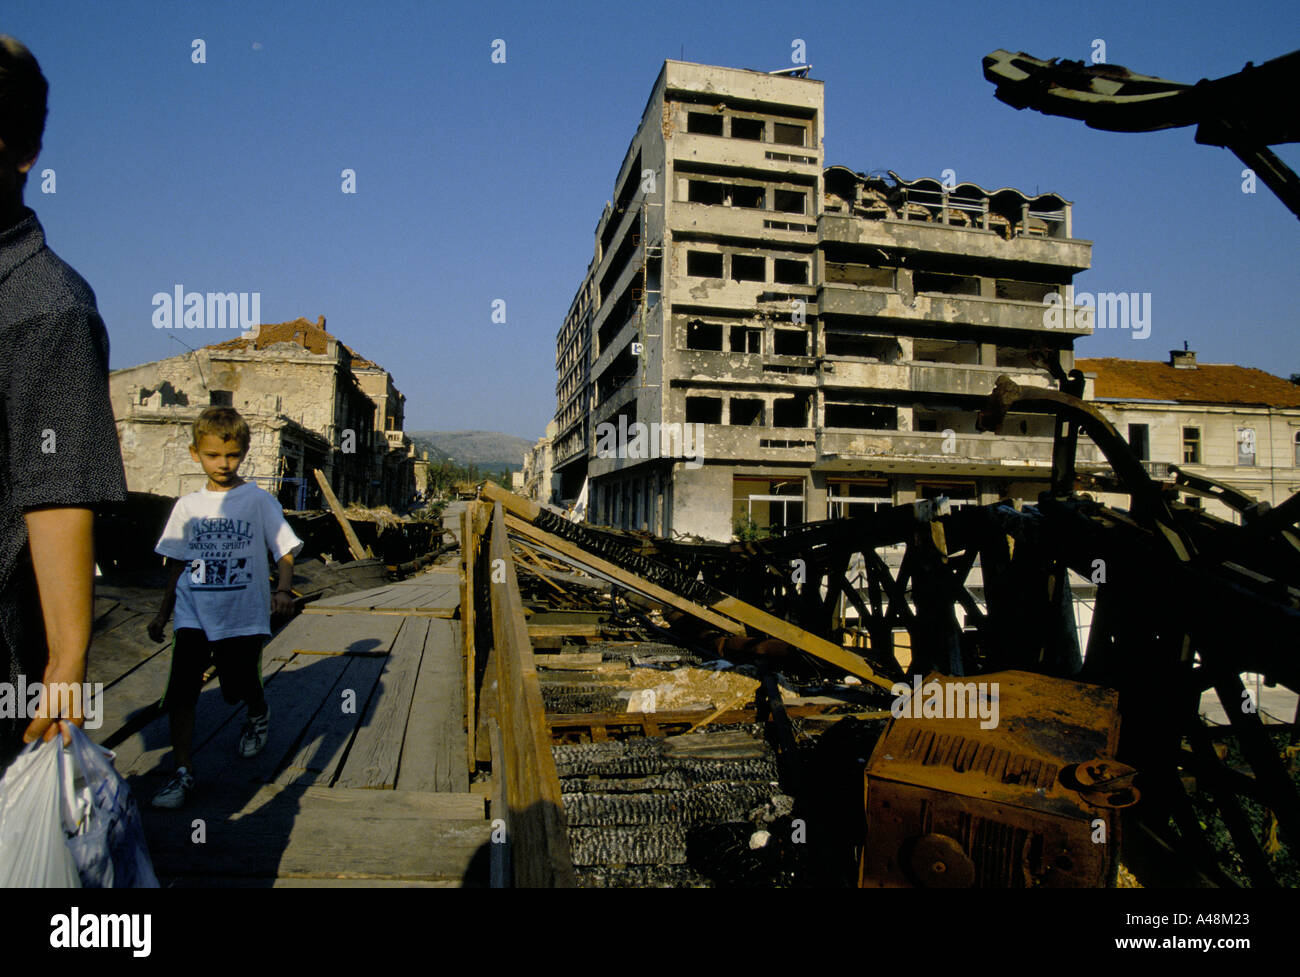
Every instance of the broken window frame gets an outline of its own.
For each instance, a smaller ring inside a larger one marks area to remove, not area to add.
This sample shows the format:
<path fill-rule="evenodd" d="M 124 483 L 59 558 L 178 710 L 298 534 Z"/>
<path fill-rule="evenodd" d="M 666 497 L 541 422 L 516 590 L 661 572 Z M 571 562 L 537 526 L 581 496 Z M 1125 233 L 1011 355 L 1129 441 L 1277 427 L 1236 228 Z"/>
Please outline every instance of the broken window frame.
<path fill-rule="evenodd" d="M 745 116 L 731 116 L 729 133 L 732 138 L 765 143 L 767 134 L 767 120 Z M 743 135 L 736 132 L 737 123 L 757 125 L 757 135 Z"/>
<path fill-rule="evenodd" d="M 808 128 L 806 124 L 778 121 L 774 121 L 772 129 L 772 144 L 778 145 L 792 146 L 802 148 L 808 148 Z M 798 141 L 781 137 L 786 136 L 792 136 L 798 132 Z"/>
<path fill-rule="evenodd" d="M 734 283 L 767 283 L 767 260 L 765 255 L 757 255 L 733 253 L 730 257 L 729 280 Z M 747 266 L 749 262 L 756 262 L 762 265 L 761 277 L 740 277 L 737 268 L 737 261 L 742 262 L 742 267 Z"/>
<path fill-rule="evenodd" d="M 1256 439 L 1256 430 L 1252 428 L 1241 427 L 1236 429 L 1237 467 L 1252 467 L 1258 465 L 1258 443 Z M 1248 442 L 1252 447 L 1252 451 L 1248 454 L 1243 450 Z M 1249 432 L 1249 440 L 1242 436 Z"/>
<path fill-rule="evenodd" d="M 723 278 L 725 274 L 725 260 L 723 252 L 692 250 L 687 250 L 686 273 L 689 277 L 712 278 Z M 718 274 L 705 273 L 697 268 L 700 262 L 707 260 L 711 268 L 716 258 Z M 693 263 L 696 267 L 692 268 Z"/>
<path fill-rule="evenodd" d="M 1182 449 L 1183 464 L 1201 464 L 1201 431 L 1199 427 L 1183 426 L 1182 431 Z"/>
<path fill-rule="evenodd" d="M 713 112 L 693 111 L 687 110 L 686 131 L 690 134 L 707 135 L 720 137 L 724 135 L 724 117 L 721 113 Z M 714 120 L 717 125 L 717 132 L 712 131 Z M 701 120 L 698 124 L 696 120 Z"/>
<path fill-rule="evenodd" d="M 893 508 L 893 496 L 888 479 L 871 479 L 827 478 L 827 491 L 828 518 L 848 518 L 870 514 Z M 843 490 L 854 486 L 880 490 L 871 494 L 853 495 Z"/>

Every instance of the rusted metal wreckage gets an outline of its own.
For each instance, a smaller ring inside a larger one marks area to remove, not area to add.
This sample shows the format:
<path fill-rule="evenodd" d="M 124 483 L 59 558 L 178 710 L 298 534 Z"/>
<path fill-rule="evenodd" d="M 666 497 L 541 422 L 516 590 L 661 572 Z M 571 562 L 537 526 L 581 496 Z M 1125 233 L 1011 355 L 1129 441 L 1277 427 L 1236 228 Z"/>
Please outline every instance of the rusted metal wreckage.
<path fill-rule="evenodd" d="M 703 654 L 752 660 L 760 679 L 755 700 L 728 718 L 764 723 L 786 793 L 815 796 L 821 785 L 795 740 L 776 672 L 861 680 L 856 714 L 889 720 L 868 765 L 865 837 L 853 838 L 863 884 L 1056 886 L 1112 884 L 1120 857 L 1156 884 L 1277 885 L 1271 848 L 1300 839 L 1300 797 L 1284 756 L 1295 754 L 1297 722 L 1264 726 L 1241 680 L 1243 672 L 1300 691 L 1300 494 L 1271 510 L 1224 486 L 1180 473 L 1173 485 L 1154 482 L 1112 425 L 1079 396 L 1084 377 L 1049 363 L 1063 390 L 1022 387 L 1002 377 L 980 415 L 980 428 L 995 431 L 1007 412 L 1052 414 L 1057 422 L 1051 486 L 1032 507 L 1005 503 L 948 510 L 943 500 L 927 500 L 867 516 L 794 526 L 779 537 L 727 545 L 673 541 L 579 525 L 488 483 L 467 512 L 462 535 L 470 715 L 480 761 L 503 762 L 517 885 L 574 884 L 552 745 L 580 728 L 593 744 L 632 732 L 652 737 L 694 730 L 712 717 L 669 713 L 592 717 L 547 715 L 538 690 L 530 639 L 548 632 L 528 625 L 515 571 L 560 594 L 576 583 L 605 583 L 599 599 L 650 634 Z M 1000 684 L 1001 729 L 984 730 L 975 717 L 920 722 L 890 717 L 892 687 L 915 676 L 988 680 Z M 1068 570 L 1098 584 L 1085 657 L 1077 639 Z M 1081 431 L 1106 455 L 1111 473 L 1077 474 L 1073 454 Z M 1241 512 L 1242 525 L 1229 524 L 1178 500 L 1185 495 L 1218 497 Z M 1077 490 L 1090 486 L 1129 494 L 1129 510 L 1110 509 Z M 1213 688 L 1230 723 L 1210 726 L 1199 715 L 1201 696 Z M 1205 804 L 1231 839 L 1231 852 L 1215 846 Z M 902 564 L 892 568 L 878 550 L 903 546 Z M 906 671 L 894 654 L 899 641 L 910 647 Z M 586 571 L 586 578 L 556 570 L 563 563 Z M 969 583 L 977 560 L 982 581 Z"/>

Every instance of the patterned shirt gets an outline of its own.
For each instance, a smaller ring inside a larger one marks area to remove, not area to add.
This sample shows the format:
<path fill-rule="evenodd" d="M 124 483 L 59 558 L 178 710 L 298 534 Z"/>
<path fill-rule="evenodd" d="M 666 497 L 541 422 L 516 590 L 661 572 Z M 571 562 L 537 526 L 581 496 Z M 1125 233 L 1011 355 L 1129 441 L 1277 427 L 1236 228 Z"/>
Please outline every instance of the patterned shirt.
<path fill-rule="evenodd" d="M 23 220 L 0 233 L 0 479 L 0 681 L 16 682 L 20 673 L 39 681 L 48 657 L 30 556 L 24 511 L 54 506 L 94 507 L 98 503 L 125 500 L 126 486 L 107 378 L 109 346 L 105 326 L 98 313 L 95 296 L 88 284 L 47 246 L 41 225 L 32 210 L 25 208 Z M 20 733 L 29 721 L 0 719 L 0 766 L 16 729 Z"/>

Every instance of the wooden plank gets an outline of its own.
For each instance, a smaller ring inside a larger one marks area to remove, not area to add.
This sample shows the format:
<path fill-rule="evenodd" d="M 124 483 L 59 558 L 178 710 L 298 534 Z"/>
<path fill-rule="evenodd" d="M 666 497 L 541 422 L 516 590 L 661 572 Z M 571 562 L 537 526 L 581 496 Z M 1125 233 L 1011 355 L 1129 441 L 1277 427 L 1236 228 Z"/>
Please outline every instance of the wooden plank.
<path fill-rule="evenodd" d="M 165 690 L 170 670 L 171 659 L 170 646 L 165 646 L 105 687 L 100 706 L 102 711 L 97 720 L 99 727 L 85 730 L 94 742 L 101 744 L 120 733 L 123 727 L 142 711 L 154 708 Z"/>
<path fill-rule="evenodd" d="M 397 781 L 399 759 L 403 750 L 403 737 L 412 707 L 412 699 L 425 648 L 430 619 L 405 618 L 386 662 L 375 693 L 367 704 L 354 740 L 335 784 L 335 788 L 393 789 Z"/>
<path fill-rule="evenodd" d="M 146 773 L 157 768 L 171 753 L 169 715 L 162 711 L 157 717 L 113 747 L 116 769 L 124 776 Z M 194 754 L 241 710 L 243 706 L 227 704 L 219 690 L 219 682 L 214 678 L 207 682 L 200 693 L 196 706 L 194 728 L 191 744 Z M 264 650 L 262 660 L 262 674 L 264 683 L 285 664 L 285 660 L 268 656 Z M 158 692 L 159 697 L 165 690 L 167 676 L 163 675 L 162 685 Z M 168 672 L 170 672 L 170 652 L 168 654 Z"/>
<path fill-rule="evenodd" d="M 317 608 L 308 605 L 302 612 L 309 615 L 328 614 L 358 614 L 403 617 L 410 616 L 449 620 L 456 617 L 457 609 L 453 607 L 439 608 L 388 608 L 375 609 L 364 607 L 349 607 L 329 606 Z"/>
<path fill-rule="evenodd" d="M 602 627 L 596 624 L 574 623 L 567 624 L 528 624 L 528 633 L 530 638 L 564 637 L 568 636 L 577 637 L 600 637 Z"/>
<path fill-rule="evenodd" d="M 455 622 L 431 621 L 404 735 L 401 741 L 401 754 L 396 785 L 398 790 L 418 790 L 464 792 L 470 790 L 464 743 L 466 733 L 461 636 Z"/>
<path fill-rule="evenodd" d="M 496 666 L 498 679 L 498 719 L 501 728 L 506 771 L 507 834 L 510 838 L 515 886 L 526 888 L 576 887 L 577 881 L 569 850 L 563 801 L 553 755 L 514 567 L 508 544 L 503 510 L 498 502 L 494 507 L 490 545 L 491 561 L 503 561 L 506 581 L 490 584 Z"/>
<path fill-rule="evenodd" d="M 533 660 L 536 667 L 554 670 L 589 670 L 603 663 L 603 653 L 599 652 L 584 653 L 535 654 Z M 530 638 L 532 633 L 530 628 Z"/>
<path fill-rule="evenodd" d="M 327 660 L 344 660 L 346 665 L 326 700 L 313 717 L 297 748 L 273 781 L 276 785 L 331 786 L 356 733 L 360 716 L 364 715 L 387 662 L 387 658 L 346 656 Z"/>
<path fill-rule="evenodd" d="M 346 607 L 371 609 L 395 588 L 392 584 L 385 584 L 380 586 L 324 598 L 314 602 L 314 606 L 329 607 Z"/>
<path fill-rule="evenodd" d="M 343 509 L 320 469 L 314 469 L 313 474 L 328 505 L 341 527 L 353 558 L 359 560 L 368 558 L 372 555 L 361 545 L 360 541 L 347 518 Z"/>
<path fill-rule="evenodd" d="M 504 821 L 508 814 L 506 799 L 505 773 L 506 761 L 500 728 L 494 718 L 488 718 L 488 734 L 491 747 L 492 773 L 489 816 L 492 820 L 494 834 L 498 826 L 495 822 L 499 819 Z M 489 884 L 491 888 L 509 888 L 513 877 L 510 856 L 510 839 L 507 833 L 500 842 L 493 838 L 489 858 Z"/>
<path fill-rule="evenodd" d="M 476 599 L 476 577 L 478 557 L 481 543 L 482 511 L 487 508 L 485 503 L 471 502 L 461 512 L 460 613 L 465 676 L 466 730 L 467 762 L 469 771 L 474 772 L 480 760 L 487 761 L 488 743 L 479 741 L 480 708 L 477 683 L 478 650 L 476 644 L 477 616 Z"/>
<path fill-rule="evenodd" d="M 434 795 L 405 792 L 264 786 L 256 790 L 208 791 L 203 794 L 206 843 L 191 843 L 193 811 L 141 811 L 156 871 L 165 877 L 274 877 L 352 879 L 458 879 L 471 877 L 471 866 L 489 836 L 489 823 L 482 817 L 483 799 L 472 795 Z"/>
<path fill-rule="evenodd" d="M 591 554 L 574 544 L 541 530 L 513 515 L 506 515 L 505 524 L 511 530 L 549 548 L 582 566 L 610 577 L 629 589 L 676 608 L 728 634 L 744 634 L 744 628 L 733 620 L 727 618 L 624 570 L 616 565 Z"/>
<path fill-rule="evenodd" d="M 87 655 L 86 681 L 93 684 L 102 683 L 107 687 L 162 649 L 170 647 L 170 640 L 165 643 L 155 642 L 148 637 L 147 627 L 154 615 L 126 612 L 127 620 L 118 626 L 100 631 L 93 636 Z M 123 610 L 119 605 L 113 615 Z"/>
<path fill-rule="evenodd" d="M 266 645 L 262 652 L 263 682 L 269 688 L 273 675 L 292 661 L 295 647 L 304 646 L 318 650 L 337 650 L 347 652 L 386 652 L 397 632 L 398 622 L 388 620 L 372 622 L 352 617 L 326 617 L 306 618 L 299 616 L 291 621 Z M 142 773 L 154 768 L 170 751 L 169 719 L 165 714 L 112 749 L 118 754 L 117 767 L 121 773 Z M 192 746 L 196 757 L 212 737 L 221 735 L 232 759 L 240 723 L 228 731 L 224 727 L 244 709 L 242 705 L 225 703 L 214 681 L 210 682 L 200 696 L 196 712 L 196 724 Z M 164 692 L 170 665 L 169 650 L 164 656 L 166 664 L 152 701 Z M 272 715 L 272 741 L 277 739 L 276 716 Z M 257 762 L 240 759 L 241 763 L 257 766 Z M 226 763 L 225 755 L 210 754 L 219 757 L 218 762 Z M 323 678 L 313 677 L 309 689 Z M 292 731 L 295 735 L 303 730 L 300 724 Z M 341 670 L 342 664 L 330 667 Z"/>
<path fill-rule="evenodd" d="M 195 752 L 196 769 L 205 786 L 210 781 L 262 784 L 270 781 L 289 755 L 296 750 L 303 733 L 322 709 L 337 708 L 339 682 L 350 660 L 347 656 L 318 656 L 296 655 L 265 682 L 264 692 L 270 711 L 267 747 L 254 758 L 237 757 L 237 747 L 245 715 L 241 708 L 235 720 L 225 724 Z"/>

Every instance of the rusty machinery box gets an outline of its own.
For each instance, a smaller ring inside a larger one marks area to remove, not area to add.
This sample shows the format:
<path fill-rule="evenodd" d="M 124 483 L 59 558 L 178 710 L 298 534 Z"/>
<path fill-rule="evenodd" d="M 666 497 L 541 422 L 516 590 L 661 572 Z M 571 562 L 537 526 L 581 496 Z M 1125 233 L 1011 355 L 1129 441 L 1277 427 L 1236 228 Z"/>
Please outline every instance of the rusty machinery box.
<path fill-rule="evenodd" d="M 1111 884 L 1117 863 L 1119 822 L 1114 810 L 1135 802 L 1131 770 L 1114 761 L 1119 733 L 1117 695 L 1113 690 L 1026 672 L 1009 671 L 962 678 L 932 674 L 897 699 L 893 714 L 865 769 L 866 840 L 859 872 L 862 887 L 1090 887 Z"/>

